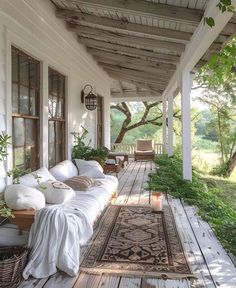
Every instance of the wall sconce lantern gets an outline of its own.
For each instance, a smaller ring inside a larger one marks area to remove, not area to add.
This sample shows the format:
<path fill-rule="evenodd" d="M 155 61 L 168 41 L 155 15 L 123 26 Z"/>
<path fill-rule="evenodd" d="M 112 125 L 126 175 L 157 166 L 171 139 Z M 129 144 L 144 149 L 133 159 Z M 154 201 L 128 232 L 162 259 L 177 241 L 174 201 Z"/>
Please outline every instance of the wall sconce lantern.
<path fill-rule="evenodd" d="M 95 110 L 97 106 L 97 97 L 96 95 L 92 93 L 93 89 L 91 85 L 90 84 L 86 84 L 81 92 L 81 102 L 84 103 L 86 108 L 91 111 Z M 86 92 L 86 88 L 89 87 L 90 89 L 90 91 Z"/>

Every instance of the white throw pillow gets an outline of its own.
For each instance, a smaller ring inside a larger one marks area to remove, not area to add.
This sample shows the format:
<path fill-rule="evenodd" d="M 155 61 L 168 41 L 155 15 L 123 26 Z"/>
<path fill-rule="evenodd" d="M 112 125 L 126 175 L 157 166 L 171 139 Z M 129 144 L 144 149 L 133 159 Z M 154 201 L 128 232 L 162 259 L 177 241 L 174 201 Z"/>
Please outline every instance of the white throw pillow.
<path fill-rule="evenodd" d="M 88 161 L 80 159 L 75 159 L 75 162 L 79 171 L 79 176 L 87 176 L 93 178 L 104 178 L 105 176 L 103 173 L 103 169 L 101 165 L 96 161 L 92 160 Z"/>
<path fill-rule="evenodd" d="M 75 196 L 75 192 L 72 188 L 65 184 L 61 182 L 56 180 L 57 181 L 51 180 L 45 181 L 47 182 L 42 183 L 37 187 L 44 195 L 47 203 L 54 204 L 60 204 L 65 202 L 69 200 L 73 197 Z"/>
<path fill-rule="evenodd" d="M 44 207 L 45 205 L 45 198 L 42 192 L 41 192 L 35 188 L 26 186 L 21 184 L 13 184 L 8 186 L 7 186 L 5 191 L 4 194 L 4 198 L 6 203 L 9 208 L 16 210 L 28 210 L 33 209 L 38 210 Z"/>
<path fill-rule="evenodd" d="M 53 176 L 48 170 L 46 167 L 43 167 L 31 173 L 21 176 L 19 180 L 20 180 L 20 184 L 22 184 L 26 186 L 33 187 L 37 187 L 39 183 L 46 182 L 44 181 L 51 180 L 56 180 Z M 37 182 L 37 180 L 33 175 L 34 174 L 40 177 Z"/>
<path fill-rule="evenodd" d="M 56 180 L 64 182 L 66 180 L 73 177 L 78 176 L 78 172 L 77 168 L 73 163 L 72 161 L 68 160 L 64 160 L 49 170 L 51 174 L 55 177 Z"/>

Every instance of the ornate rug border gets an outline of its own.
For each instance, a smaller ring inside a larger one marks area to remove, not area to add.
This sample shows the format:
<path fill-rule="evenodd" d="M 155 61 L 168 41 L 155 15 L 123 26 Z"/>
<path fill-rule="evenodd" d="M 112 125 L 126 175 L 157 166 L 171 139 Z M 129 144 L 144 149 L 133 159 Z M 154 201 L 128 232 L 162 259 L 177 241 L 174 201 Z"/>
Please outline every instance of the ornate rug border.
<path fill-rule="evenodd" d="M 132 277 L 136 276 L 141 277 L 150 277 L 164 279 L 197 279 L 193 272 L 189 263 L 188 260 L 187 254 L 183 246 L 181 238 L 176 224 L 174 214 L 168 202 L 165 206 L 165 210 L 168 209 L 168 211 L 171 215 L 172 219 L 172 224 L 175 229 L 176 235 L 178 239 L 179 245 L 180 245 L 187 265 L 190 273 L 184 274 L 170 272 L 144 271 L 131 270 L 117 269 L 119 270 L 114 269 L 106 268 L 108 267 L 103 268 L 98 266 L 96 267 L 82 267 L 84 260 L 90 251 L 90 247 L 93 245 L 94 241 L 98 235 L 103 224 L 111 207 L 117 208 L 115 215 L 111 221 L 113 224 L 109 230 L 109 236 L 110 236 L 117 218 L 122 207 L 133 207 L 148 208 L 151 206 L 137 205 L 113 205 L 111 204 L 107 206 L 106 210 L 103 214 L 100 219 L 99 224 L 96 228 L 96 230 L 87 247 L 87 250 L 83 256 L 83 259 L 81 259 L 81 264 L 80 271 L 89 274 L 102 274 L 112 276 L 119 276 Z M 104 251 L 106 246 L 104 245 L 99 254 L 101 256 Z M 171 244 L 169 242 L 169 236 L 167 241 L 166 241 L 168 245 L 167 249 L 170 249 Z M 109 240 L 109 237 L 106 238 L 106 244 Z M 165 222 L 164 227 L 167 232 L 166 224 Z M 168 217 L 164 213 L 164 218 Z"/>

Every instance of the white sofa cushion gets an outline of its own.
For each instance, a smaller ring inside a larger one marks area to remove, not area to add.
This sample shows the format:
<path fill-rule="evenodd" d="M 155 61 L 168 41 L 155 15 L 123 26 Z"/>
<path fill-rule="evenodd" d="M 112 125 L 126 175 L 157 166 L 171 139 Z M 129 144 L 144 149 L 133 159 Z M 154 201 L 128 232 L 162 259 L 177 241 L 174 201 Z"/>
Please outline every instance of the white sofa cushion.
<path fill-rule="evenodd" d="M 54 204 L 60 204 L 66 202 L 75 196 L 75 191 L 70 187 L 64 183 L 56 180 L 57 181 L 51 180 L 45 181 L 47 182 L 42 183 L 37 187 L 44 195 L 47 203 Z"/>
<path fill-rule="evenodd" d="M 68 160 L 64 160 L 49 170 L 51 174 L 55 177 L 56 180 L 64 182 L 66 180 L 72 177 L 77 176 L 78 176 L 78 172 L 77 167 L 71 162 L 73 161 Z"/>
<path fill-rule="evenodd" d="M 75 159 L 75 162 L 77 167 L 79 171 L 79 176 L 87 176 L 93 178 L 103 178 L 105 177 L 103 173 L 103 169 L 101 165 L 96 161 L 92 160 L 88 161 L 80 159 Z"/>
<path fill-rule="evenodd" d="M 20 184 L 22 184 L 26 186 L 33 187 L 37 187 L 39 183 L 46 182 L 44 181 L 51 180 L 56 180 L 51 173 L 50 173 L 46 167 L 43 167 L 31 173 L 21 176 L 19 180 L 20 180 Z M 42 177 L 38 179 L 38 182 L 35 178 L 33 174 L 37 174 L 37 176 Z"/>
<path fill-rule="evenodd" d="M 45 198 L 42 192 L 41 192 L 35 188 L 26 186 L 21 184 L 13 184 L 7 186 L 5 191 L 4 194 L 4 198 L 6 203 L 9 208 L 16 210 L 28 210 L 33 209 L 38 210 L 44 207 L 45 205 Z"/>

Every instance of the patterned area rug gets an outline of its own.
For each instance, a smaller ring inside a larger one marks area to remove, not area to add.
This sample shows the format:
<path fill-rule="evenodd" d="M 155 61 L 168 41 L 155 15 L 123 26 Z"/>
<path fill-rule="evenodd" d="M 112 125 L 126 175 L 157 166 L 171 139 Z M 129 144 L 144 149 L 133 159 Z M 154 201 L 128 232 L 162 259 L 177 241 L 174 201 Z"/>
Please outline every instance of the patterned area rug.
<path fill-rule="evenodd" d="M 168 279 L 178 279 L 182 278 L 193 277 L 186 259 L 175 224 L 172 212 L 169 206 L 164 206 L 163 212 L 153 213 L 150 207 L 136 206 L 115 206 L 109 206 L 100 222 L 100 226 L 97 233 L 94 236 L 90 244 L 80 267 L 81 271 L 93 274 L 99 273 L 103 273 L 126 276 L 144 276 Z"/>

